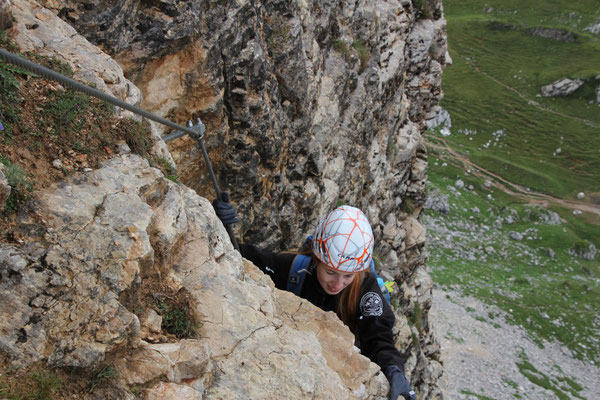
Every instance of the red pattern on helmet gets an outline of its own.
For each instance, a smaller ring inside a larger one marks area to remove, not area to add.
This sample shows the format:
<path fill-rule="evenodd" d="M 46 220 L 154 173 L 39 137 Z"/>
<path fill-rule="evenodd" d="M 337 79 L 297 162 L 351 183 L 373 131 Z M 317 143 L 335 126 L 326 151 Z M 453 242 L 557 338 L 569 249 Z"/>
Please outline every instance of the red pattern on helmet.
<path fill-rule="evenodd" d="M 323 220 L 318 224 L 313 240 L 313 251 L 320 260 L 333 269 L 345 272 L 359 272 L 369 267 L 374 241 L 372 230 L 366 216 L 359 209 L 349 206 L 343 206 L 334 210 Z M 337 253 L 332 254 L 333 249 Z"/>

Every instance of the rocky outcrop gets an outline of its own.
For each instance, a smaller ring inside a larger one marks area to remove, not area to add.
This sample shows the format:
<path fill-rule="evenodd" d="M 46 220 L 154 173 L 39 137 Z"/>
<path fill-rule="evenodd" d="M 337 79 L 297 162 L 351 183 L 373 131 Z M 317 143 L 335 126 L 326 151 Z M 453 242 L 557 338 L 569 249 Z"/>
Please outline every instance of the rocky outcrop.
<path fill-rule="evenodd" d="M 126 392 L 134 386 L 142 387 L 148 398 L 278 398 L 284 392 L 287 398 L 378 398 L 386 394 L 387 384 L 379 369 L 353 347 L 353 336 L 333 313 L 326 313 L 290 293 L 276 290 L 268 279 L 234 250 L 210 203 L 186 187 L 171 182 L 139 156 L 123 155 L 111 160 L 98 170 L 78 175 L 40 194 L 29 219 L 20 223 L 35 227 L 23 246 L 3 245 L 0 249 L 0 296 L 3 306 L 0 310 L 0 352 L 12 367 L 24 367 L 43 360 L 52 366 L 89 368 L 110 363 L 119 373 L 112 386 Z M 177 340 L 172 336 L 152 334 L 145 315 L 160 308 L 155 299 L 174 297 L 186 293 L 191 318 L 199 325 L 193 338 Z"/>
<path fill-rule="evenodd" d="M 438 346 L 428 320 L 432 283 L 426 271 L 425 233 L 418 219 L 425 200 L 427 169 L 426 154 L 421 134 L 432 109 L 441 98 L 441 72 L 449 61 L 441 1 L 323 1 L 307 3 L 300 1 L 120 2 L 41 1 L 42 8 L 27 0 L 14 0 L 20 45 L 41 45 L 50 53 L 71 55 L 70 62 L 82 71 L 95 69 L 80 62 L 86 55 L 44 38 L 55 33 L 47 24 L 59 24 L 59 17 L 75 28 L 63 28 L 66 36 L 86 47 L 92 42 L 113 58 L 125 73 L 112 80 L 97 69 L 93 75 L 105 82 L 133 82 L 141 91 L 143 108 L 181 123 L 200 117 L 207 127 L 206 145 L 222 188 L 229 191 L 243 222 L 237 228 L 238 238 L 274 249 L 296 247 L 314 229 L 319 217 L 341 202 L 362 208 L 371 220 L 378 243 L 375 253 L 382 262 L 384 278 L 395 279 L 399 289 L 394 294 L 397 316 L 398 347 L 408 355 L 407 372 L 419 394 L 430 399 L 441 396 L 436 386 L 441 372 Z M 202 196 L 214 197 L 199 151 L 192 140 L 184 138 L 169 145 L 182 181 Z M 124 258 L 102 275 L 114 292 L 127 291 L 151 259 L 135 262 L 118 252 Z M 135 333 L 106 340 L 95 353 L 110 352 L 118 345 L 129 345 Z M 174 380 L 156 390 L 189 391 Z M 169 376 L 180 376 L 174 364 L 166 363 L 162 371 Z M 135 330 L 136 322 L 113 310 L 123 324 Z M 176 350 L 159 348 L 149 353 L 153 359 Z M 161 261 L 173 262 L 172 254 L 160 247 Z M 137 101 L 122 90 L 111 89 L 117 96 Z M 153 221 L 152 211 L 140 205 L 143 216 Z M 374 394 L 371 383 L 363 379 L 364 388 Z M 314 382 L 313 393 L 324 383 Z M 210 367 L 198 360 L 198 369 Z M 269 330 L 260 328 L 258 336 Z"/>
<path fill-rule="evenodd" d="M 597 24 L 593 24 L 583 29 L 584 31 L 589 32 L 595 35 L 600 35 L 600 23 L 595 23 Z"/>
<path fill-rule="evenodd" d="M 570 43 L 578 41 L 578 35 L 571 31 L 565 29 L 555 28 L 536 27 L 528 30 L 530 34 L 550 39 Z"/>
<path fill-rule="evenodd" d="M 580 79 L 574 79 L 564 78 L 559 80 L 548 85 L 543 86 L 540 90 L 541 95 L 544 97 L 557 97 L 559 96 L 563 97 L 568 96 L 572 94 L 580 88 L 584 83 L 584 81 Z"/>
<path fill-rule="evenodd" d="M 585 241 L 582 243 L 578 243 L 571 249 L 568 252 L 570 255 L 581 258 L 587 260 L 595 260 L 598 250 L 594 244 Z"/>

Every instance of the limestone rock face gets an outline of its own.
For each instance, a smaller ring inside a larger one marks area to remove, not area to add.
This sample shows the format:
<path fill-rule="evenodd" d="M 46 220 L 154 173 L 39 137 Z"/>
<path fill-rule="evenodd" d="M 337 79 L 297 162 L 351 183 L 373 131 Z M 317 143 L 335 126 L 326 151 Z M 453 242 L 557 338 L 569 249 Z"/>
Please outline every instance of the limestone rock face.
<path fill-rule="evenodd" d="M 407 374 L 416 390 L 431 398 L 442 397 L 437 386 L 439 350 L 427 320 L 431 286 L 426 277 L 425 233 L 418 219 L 426 198 L 427 160 L 422 134 L 441 97 L 441 74 L 449 59 L 441 0 L 414 2 L 404 0 L 238 1 L 98 1 L 12 0 L 20 47 L 50 53 L 74 65 L 82 78 L 89 73 L 96 86 L 135 103 L 137 87 L 142 95 L 141 107 L 181 124 L 199 116 L 207 127 L 206 145 L 222 190 L 228 190 L 243 222 L 236 227 L 238 239 L 276 250 L 296 248 L 315 227 L 320 217 L 340 203 L 350 204 L 365 210 L 376 236 L 376 251 L 385 279 L 396 279 L 397 347 L 408 356 Z M 193 192 L 180 193 L 168 183 L 139 185 L 133 181 L 151 179 L 152 171 L 142 168 L 149 176 L 126 177 L 133 189 L 116 189 L 99 198 L 88 184 L 76 194 L 83 200 L 54 200 L 49 227 L 65 218 L 50 257 L 62 277 L 71 263 L 63 260 L 66 253 L 103 283 L 102 302 L 83 309 L 89 319 L 106 311 L 120 332 L 99 329 L 83 334 L 83 345 L 76 355 L 68 340 L 58 350 L 44 339 L 57 333 L 39 330 L 39 347 L 58 364 L 88 364 L 121 346 L 140 346 L 139 357 L 155 360 L 151 369 L 142 367 L 127 382 L 155 383 L 148 398 L 160 398 L 162 392 L 195 398 L 208 391 L 218 398 L 248 394 L 227 392 L 253 380 L 264 386 L 291 384 L 297 375 L 264 382 L 254 368 L 266 368 L 269 377 L 281 376 L 271 365 L 286 365 L 288 354 L 313 367 L 318 348 L 308 348 L 308 354 L 277 351 L 278 345 L 300 340 L 298 332 L 261 319 L 266 315 L 285 321 L 279 304 L 246 297 L 247 281 L 224 232 L 213 233 L 215 228 L 190 228 L 190 221 L 215 220 L 207 200 L 191 200 Z M 134 315 L 118 306 L 123 297 L 132 298 L 149 272 L 158 268 L 173 286 L 193 296 L 204 337 L 217 339 L 207 352 L 212 354 L 177 367 L 182 343 L 175 349 L 160 347 L 150 314 Z M 205 165 L 194 141 L 182 137 L 159 151 L 176 162 L 181 180 L 200 195 L 212 199 L 214 195 Z M 344 378 L 340 368 L 336 374 L 306 375 L 294 395 L 331 396 L 330 389 L 340 386 L 367 398 L 381 392 L 379 384 L 365 378 Z M 419 306 L 423 313 L 421 329 L 409 327 L 405 316 Z M 226 362 L 227 355 L 246 350 L 256 364 Z M 209 372 L 203 378 L 178 378 L 186 368 Z M 244 325 L 230 332 L 213 330 L 218 321 Z M 190 262 L 201 260 L 211 278 L 197 276 Z M 14 344 L 14 360 L 32 361 L 27 351 Z M 273 340 L 273 352 L 256 348 L 255 343 L 267 337 Z M 225 290 L 204 298 L 198 293 L 218 283 Z M 28 276 L 37 286 L 59 277 Z M 125 157 L 109 167 L 126 175 L 117 164 L 127 165 L 131 158 Z M 303 335 L 324 339 L 316 329 Z M 240 374 L 221 377 L 223 371 L 235 371 Z M 189 247 L 188 236 L 201 243 Z M 236 321 L 237 315 L 247 316 L 248 322 Z M 169 380 L 157 382 L 156 376 L 170 376 Z M 11 341 L 18 337 L 18 330 L 10 333 Z M 136 219 L 123 211 L 135 210 Z M 69 279 L 84 279 L 67 273 Z M 262 287 L 270 287 L 259 277 Z"/>
<path fill-rule="evenodd" d="M 65 23 L 49 10 L 41 7 L 35 1 L 21 0 L 15 0 L 11 2 L 10 11 L 17 22 L 13 29 L 17 33 L 14 37 L 22 51 L 34 51 L 42 55 L 55 58 L 68 64 L 74 70 L 74 78 L 93 85 L 98 89 L 132 103 L 138 103 L 141 99 L 141 94 L 138 88 L 125 78 L 122 69 L 115 60 L 77 33 L 74 28 Z"/>
<path fill-rule="evenodd" d="M 249 262 L 243 263 L 208 201 L 187 188 L 171 182 L 137 155 L 124 155 L 111 160 L 98 170 L 78 175 L 40 194 L 33 214 L 38 222 L 37 234 L 20 247 L 4 245 L 0 248 L 0 352 L 12 366 L 23 367 L 42 361 L 55 366 L 92 368 L 109 361 L 118 371 L 122 386 L 138 385 L 145 388 L 147 398 L 160 398 L 162 393 L 206 399 L 235 398 L 280 398 L 282 392 L 290 399 L 317 398 L 323 399 L 384 398 L 388 384 L 377 366 L 358 353 L 352 335 L 333 313 L 326 313 L 290 293 L 276 290 L 268 279 Z M 172 293 L 185 292 L 189 296 L 192 314 L 200 324 L 196 338 L 150 343 L 142 339 L 139 316 L 147 313 L 152 304 L 137 301 L 148 288 L 169 287 Z M 160 286 L 149 286 L 155 279 L 160 279 Z"/>

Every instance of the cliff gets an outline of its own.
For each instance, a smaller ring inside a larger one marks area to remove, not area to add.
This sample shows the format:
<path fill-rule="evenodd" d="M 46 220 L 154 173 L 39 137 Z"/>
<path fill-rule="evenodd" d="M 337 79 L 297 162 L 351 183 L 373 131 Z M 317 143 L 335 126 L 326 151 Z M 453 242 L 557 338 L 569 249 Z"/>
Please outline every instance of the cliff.
<path fill-rule="evenodd" d="M 9 5 L 17 22 L 13 33 L 22 49 L 44 52 L 72 64 L 79 78 L 181 124 L 198 117 L 208 126 L 205 142 L 222 188 L 229 191 L 242 219 L 236 234 L 244 241 L 275 249 L 295 248 L 314 227 L 320 216 L 341 202 L 362 208 L 372 223 L 377 240 L 376 253 L 382 276 L 398 282 L 393 301 L 397 311 L 397 345 L 408 356 L 407 373 L 421 398 L 439 398 L 439 348 L 428 320 L 432 283 L 426 270 L 425 233 L 418 219 L 425 198 L 426 156 L 421 134 L 441 95 L 441 71 L 448 61 L 442 5 L 439 1 L 313 2 L 180 1 L 68 2 L 15 0 Z M 35 212 L 21 221 L 38 227 L 34 236 L 24 246 L 4 245 L 1 284 L 3 299 L 1 345 L 6 364 L 23 367 L 40 362 L 62 367 L 93 368 L 109 362 L 120 374 L 109 389 L 123 398 L 133 397 L 132 387 L 140 385 L 147 397 L 234 398 L 285 398 L 384 397 L 387 384 L 377 368 L 353 349 L 351 335 L 336 319 L 288 293 L 281 292 L 233 250 L 207 199 L 214 196 L 200 155 L 193 141 L 184 137 L 166 147 L 157 140 L 155 151 L 176 163 L 183 186 L 172 183 L 137 156 L 124 154 L 109 161 L 104 167 L 75 177 L 39 194 Z M 163 333 L 152 310 L 168 298 L 186 306 L 197 329 L 192 338 L 178 339 Z"/>

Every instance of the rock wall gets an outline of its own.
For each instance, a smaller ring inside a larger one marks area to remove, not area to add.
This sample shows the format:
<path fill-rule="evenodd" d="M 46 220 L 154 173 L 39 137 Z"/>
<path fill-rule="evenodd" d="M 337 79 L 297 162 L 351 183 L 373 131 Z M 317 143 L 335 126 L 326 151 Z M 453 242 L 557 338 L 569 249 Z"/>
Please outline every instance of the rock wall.
<path fill-rule="evenodd" d="M 65 37 L 93 43 L 113 58 L 124 73 L 121 82 L 130 82 L 142 92 L 141 107 L 182 124 L 198 117 L 207 125 L 206 145 L 222 188 L 229 191 L 243 221 L 236 229 L 240 239 L 275 249 L 295 247 L 313 230 L 319 217 L 341 202 L 361 207 L 371 220 L 377 240 L 376 252 L 381 275 L 398 283 L 393 302 L 397 309 L 397 345 L 409 358 L 406 371 L 422 399 L 441 397 L 437 383 L 440 376 L 439 349 L 428 319 L 432 282 L 426 270 L 425 233 L 418 219 L 425 198 L 426 154 L 421 135 L 428 116 L 441 97 L 441 75 L 444 65 L 450 62 L 446 49 L 445 24 L 440 0 L 363 1 L 216 1 L 88 2 L 43 0 L 40 7 L 32 1 L 14 0 L 13 7 L 20 10 L 21 34 L 28 38 L 56 34 L 45 26 L 55 24 L 68 32 Z M 184 183 L 209 200 L 214 196 L 201 156 L 191 139 L 183 138 L 168 146 Z M 118 298 L 143 276 L 144 266 L 157 263 L 149 259 L 133 262 L 125 256 L 116 260 L 102 279 L 126 282 L 110 288 Z M 135 340 L 135 332 L 100 342 L 89 335 L 93 354 L 111 354 L 115 347 Z M 123 326 L 135 331 L 135 320 L 115 304 L 113 312 Z M 57 43 L 69 42 L 65 39 L 31 44 L 62 55 Z M 307 373 L 299 387 L 309 382 L 313 394 L 326 383 Z M 149 220 L 134 232 L 148 232 L 154 212 L 140 205 Z M 70 62 L 84 72 L 89 70 L 79 61 L 81 54 L 70 50 Z M 171 362 L 157 375 L 178 376 Z M 372 394 L 378 391 L 365 378 L 361 382 Z M 169 249 L 163 259 L 167 266 L 174 260 Z M 154 251 L 164 236 L 149 240 Z M 236 339 L 227 340 L 229 350 L 238 349 Z M 199 362 L 201 371 L 212 371 L 208 362 Z M 155 358 L 174 350 L 152 350 Z M 243 291 L 234 291 L 225 296 L 244 297 Z M 111 82 L 98 71 L 90 75 Z M 116 94 L 135 102 L 120 89 Z M 56 15 L 73 26 L 61 25 Z M 175 249 L 183 243 L 179 233 Z M 23 22 L 28 18 L 37 19 L 34 24 Z"/>
<path fill-rule="evenodd" d="M 0 245 L 0 361 L 7 367 L 25 367 L 41 362 L 54 366 L 93 370 L 108 364 L 118 372 L 118 377 L 92 394 L 94 398 L 134 399 L 134 387 L 148 399 L 182 398 L 191 399 L 277 398 L 304 399 L 384 398 L 388 384 L 377 366 L 361 355 L 353 345 L 353 336 L 333 313 L 326 313 L 290 293 L 279 291 L 252 263 L 243 263 L 208 201 L 186 187 L 171 182 L 139 156 L 124 154 L 111 160 L 98 170 L 75 176 L 39 194 L 30 215 L 21 215 L 20 225 L 28 228 L 22 246 Z M 182 296 L 186 297 L 191 319 L 199 325 L 193 339 L 179 339 L 161 332 L 156 300 Z"/>

